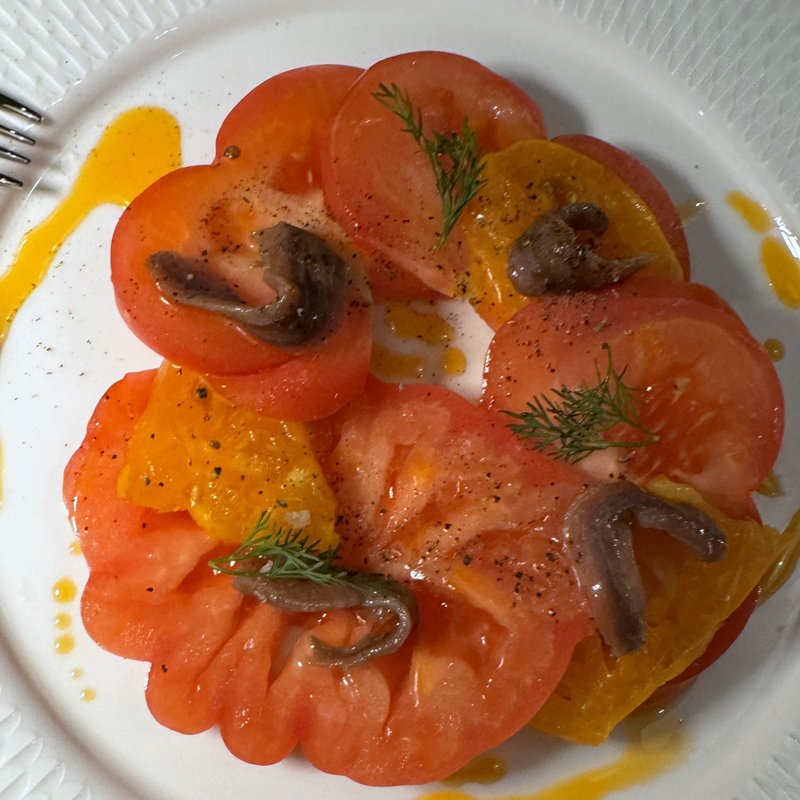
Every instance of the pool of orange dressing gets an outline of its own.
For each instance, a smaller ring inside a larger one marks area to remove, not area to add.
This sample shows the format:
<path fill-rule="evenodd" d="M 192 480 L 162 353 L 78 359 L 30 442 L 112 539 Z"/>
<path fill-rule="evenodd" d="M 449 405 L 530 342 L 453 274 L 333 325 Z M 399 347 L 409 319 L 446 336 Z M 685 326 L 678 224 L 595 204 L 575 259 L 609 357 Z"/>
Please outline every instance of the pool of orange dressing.
<path fill-rule="evenodd" d="M 61 246 L 93 209 L 104 204 L 126 205 L 157 178 L 181 164 L 180 128 L 174 117 L 163 109 L 143 106 L 123 113 L 110 124 L 86 160 L 69 195 L 61 202 L 45 221 L 25 235 L 14 262 L 0 278 L 0 344 L 4 340 L 16 313 L 33 290 L 41 283 Z"/>
<path fill-rule="evenodd" d="M 800 248 L 796 238 L 783 229 L 761 204 L 739 191 L 731 191 L 726 196 L 726 200 L 753 232 L 762 235 L 760 250 L 761 265 L 775 294 L 782 303 L 791 308 L 800 308 Z M 796 245 L 794 250 L 790 247 L 789 239 Z"/>
<path fill-rule="evenodd" d="M 463 351 L 451 345 L 455 334 L 453 326 L 443 318 L 432 303 L 429 308 L 421 308 L 402 303 L 388 303 L 385 310 L 386 326 L 398 340 L 420 343 L 432 358 L 435 364 L 420 352 L 409 353 L 401 352 L 377 343 L 373 345 L 371 371 L 379 377 L 389 380 L 423 378 L 438 371 L 450 377 L 463 374 L 467 366 L 467 360 Z"/>
<path fill-rule="evenodd" d="M 583 772 L 533 793 L 493 796 L 493 800 L 601 800 L 612 793 L 632 788 L 650 781 L 674 767 L 684 758 L 688 749 L 687 737 L 677 720 L 652 724 L 652 715 L 646 715 L 641 718 L 628 721 L 629 740 L 623 752 L 615 759 L 606 765 Z M 480 769 L 486 769 L 495 781 L 506 772 L 490 759 L 482 757 L 474 764 L 483 766 L 475 770 L 470 764 L 454 776 L 459 782 L 488 783 Z M 481 796 L 450 788 L 418 796 L 415 800 L 482 800 Z"/>

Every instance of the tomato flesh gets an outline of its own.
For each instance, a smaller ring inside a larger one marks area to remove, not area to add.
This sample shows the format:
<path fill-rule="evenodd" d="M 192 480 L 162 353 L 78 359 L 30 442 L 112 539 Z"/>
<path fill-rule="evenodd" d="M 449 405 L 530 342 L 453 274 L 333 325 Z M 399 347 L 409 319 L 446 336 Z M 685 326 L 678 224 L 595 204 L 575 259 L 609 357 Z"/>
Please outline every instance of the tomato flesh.
<path fill-rule="evenodd" d="M 419 112 L 426 135 L 460 133 L 466 119 L 475 132 L 481 153 L 491 153 L 520 139 L 545 136 L 541 113 L 533 100 L 510 82 L 469 58 L 449 53 L 421 52 L 392 56 L 373 65 L 352 86 L 334 120 L 322 166 L 325 195 L 337 220 L 355 241 L 387 258 L 387 274 L 375 276 L 384 290 L 401 295 L 419 283 L 408 281 L 409 274 L 434 291 L 454 297 L 468 265 L 467 253 L 458 226 L 440 249 L 435 249 L 442 226 L 442 209 L 431 166 L 411 135 L 403 131 L 404 123 L 373 96 L 381 84 L 399 86 Z"/>
<path fill-rule="evenodd" d="M 666 282 L 661 294 L 657 280 L 641 284 L 630 282 L 606 291 L 532 300 L 496 333 L 487 357 L 483 402 L 491 408 L 524 411 L 529 400 L 564 386 L 575 388 L 597 384 L 597 370 L 605 371 L 607 357 L 602 344 L 609 344 L 616 371 L 625 369 L 624 382 L 635 390 L 644 424 L 660 438 L 655 444 L 630 451 L 604 450 L 581 461 L 579 467 L 601 480 L 622 475 L 639 482 L 661 475 L 694 486 L 711 502 L 736 517 L 752 513 L 752 494 L 772 467 L 780 446 L 784 415 L 782 393 L 774 366 L 765 351 L 728 307 L 710 302 L 710 291 L 680 282 Z M 631 438 L 631 431 L 611 429 L 609 437 Z"/>
<path fill-rule="evenodd" d="M 680 214 L 663 185 L 645 165 L 625 151 L 603 140 L 584 134 L 567 134 L 554 137 L 553 141 L 567 146 L 582 153 L 599 162 L 615 173 L 623 180 L 639 195 L 658 221 L 665 236 L 682 267 L 684 276 L 688 281 L 691 273 L 690 254 L 683 225 Z"/>
<path fill-rule="evenodd" d="M 299 745 L 316 767 L 370 784 L 418 783 L 442 778 L 521 728 L 546 699 L 565 670 L 575 644 L 591 630 L 568 560 L 558 547 L 561 515 L 585 482 L 581 476 L 522 446 L 495 415 L 444 389 L 426 386 L 401 387 L 370 381 L 365 393 L 341 412 L 315 425 L 314 436 L 324 471 L 337 497 L 342 560 L 355 569 L 380 571 L 407 585 L 415 595 L 420 621 L 400 651 L 345 671 L 313 665 L 310 660 L 310 634 L 337 646 L 351 643 L 365 633 L 367 619 L 350 609 L 319 614 L 289 613 L 244 597 L 232 588 L 230 576 L 213 574 L 206 560 L 226 553 L 184 513 L 155 512 L 119 498 L 116 487 L 135 424 L 144 412 L 154 381 L 152 374 L 128 377 L 109 391 L 90 423 L 87 438 L 69 465 L 64 490 L 92 573 L 82 599 L 86 629 L 103 646 L 122 655 L 152 662 L 146 694 L 151 713 L 164 725 L 189 734 L 217 725 L 227 746 L 237 756 L 253 763 L 275 763 Z"/>
<path fill-rule="evenodd" d="M 785 545 L 781 532 L 752 520 L 734 520 L 708 504 L 691 488 L 659 480 L 647 487 L 669 500 L 691 504 L 705 511 L 727 535 L 728 545 L 725 558 L 717 563 L 702 563 L 677 542 L 652 530 L 634 531 L 637 560 L 647 596 L 647 643 L 642 650 L 616 659 L 611 656 L 599 636 L 595 633 L 578 644 L 569 667 L 559 686 L 533 720 L 534 728 L 586 744 L 598 744 L 604 740 L 615 726 L 665 683 L 684 674 L 708 649 L 718 631 L 754 590 L 766 570 L 782 552 Z"/>
<path fill-rule="evenodd" d="M 683 278 L 683 270 L 655 215 L 628 183 L 600 162 L 576 150 L 553 141 L 532 140 L 520 142 L 487 157 L 484 173 L 487 182 L 465 214 L 464 228 L 470 259 L 466 293 L 480 315 L 495 330 L 527 303 L 529 299 L 515 288 L 508 274 L 509 249 L 538 218 L 560 207 L 574 203 L 590 203 L 602 208 L 609 220 L 608 230 L 597 238 L 592 249 L 604 259 L 622 259 L 648 254 L 649 260 L 638 274 L 678 279 Z"/>
<path fill-rule="evenodd" d="M 360 390 L 368 369 L 371 339 L 369 314 L 357 278 L 350 282 L 342 321 L 335 332 L 298 350 L 277 347 L 261 341 L 221 314 L 171 300 L 160 293 L 146 265 L 151 254 L 167 249 L 198 261 L 222 276 L 252 305 L 271 303 L 275 294 L 262 279 L 252 232 L 285 221 L 305 228 L 325 239 L 358 273 L 362 267 L 327 211 L 320 186 L 320 152 L 330 117 L 361 70 L 343 66 L 317 66 L 291 71 L 267 80 L 242 100 L 223 124 L 217 140 L 217 155 L 213 164 L 179 169 L 153 184 L 125 210 L 115 231 L 111 249 L 112 275 L 117 302 L 124 319 L 139 338 L 168 360 L 214 376 L 229 398 L 274 415 L 306 420 L 330 413 Z M 294 383 L 309 376 L 328 388 L 324 391 L 305 392 Z"/>

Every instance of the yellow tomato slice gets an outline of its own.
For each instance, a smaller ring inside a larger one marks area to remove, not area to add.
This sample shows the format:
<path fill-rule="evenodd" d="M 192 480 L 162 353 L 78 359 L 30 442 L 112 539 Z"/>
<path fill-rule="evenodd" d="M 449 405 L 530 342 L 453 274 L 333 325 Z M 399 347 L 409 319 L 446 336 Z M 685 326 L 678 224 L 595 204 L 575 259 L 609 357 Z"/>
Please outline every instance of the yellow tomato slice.
<path fill-rule="evenodd" d="M 677 279 L 683 278 L 683 269 L 650 208 L 621 178 L 600 163 L 576 150 L 549 140 L 522 140 L 499 152 L 486 156 L 483 176 L 487 182 L 464 216 L 463 223 L 471 257 L 469 274 L 464 290 L 480 316 L 495 330 L 524 305 L 527 299 L 514 288 L 507 274 L 508 249 L 538 217 L 561 206 L 577 202 L 590 202 L 602 208 L 609 220 L 609 228 L 598 240 L 595 252 L 607 259 L 625 258 L 641 254 L 650 254 L 650 261 L 640 273 Z"/>
<path fill-rule="evenodd" d="M 165 362 L 158 374 L 146 411 L 137 425 L 118 485 L 120 495 L 129 501 L 161 511 L 188 510 L 200 526 L 216 539 L 239 543 L 254 526 L 262 512 L 269 512 L 274 524 L 304 530 L 324 548 L 339 541 L 333 530 L 336 502 L 314 454 L 305 425 L 271 419 L 252 411 L 231 405 L 209 387 L 200 375 Z"/>
<path fill-rule="evenodd" d="M 708 513 L 729 537 L 726 557 L 718 563 L 703 563 L 674 540 L 656 531 L 639 531 L 635 539 L 637 558 L 647 597 L 648 628 L 646 645 L 641 651 L 616 659 L 611 656 L 598 635 L 593 635 L 579 643 L 568 668 L 558 687 L 530 724 L 541 731 L 586 744 L 597 744 L 605 740 L 616 725 L 651 695 L 657 688 L 678 675 L 704 652 L 713 635 L 727 617 L 743 602 L 783 551 L 786 539 L 776 529 L 748 520 L 733 520 L 702 500 L 701 496 L 690 487 L 659 479 L 649 483 L 647 488 L 668 500 L 689 503 Z"/>

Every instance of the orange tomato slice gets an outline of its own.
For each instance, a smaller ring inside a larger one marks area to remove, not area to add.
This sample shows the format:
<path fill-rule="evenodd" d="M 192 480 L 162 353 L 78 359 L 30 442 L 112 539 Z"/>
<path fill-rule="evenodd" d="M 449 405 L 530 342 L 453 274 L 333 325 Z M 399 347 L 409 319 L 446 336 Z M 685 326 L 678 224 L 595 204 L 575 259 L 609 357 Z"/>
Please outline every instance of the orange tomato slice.
<path fill-rule="evenodd" d="M 640 571 L 647 596 L 648 636 L 646 646 L 638 652 L 616 659 L 612 657 L 597 633 L 578 643 L 568 668 L 558 687 L 532 721 L 533 728 L 585 744 L 598 744 L 606 739 L 616 725 L 643 702 L 660 686 L 680 674 L 705 651 L 716 632 L 733 611 L 741 605 L 785 547 L 785 538 L 775 529 L 752 520 L 734 520 L 702 500 L 701 496 L 689 487 L 658 478 L 646 487 L 668 500 L 689 503 L 708 513 L 728 536 L 728 552 L 719 563 L 702 563 L 675 541 L 655 531 L 640 531 L 635 544 Z"/>
<path fill-rule="evenodd" d="M 577 202 L 590 202 L 602 208 L 609 218 L 609 228 L 598 240 L 595 252 L 607 259 L 624 258 L 646 253 L 652 258 L 639 274 L 682 280 L 684 271 L 653 212 L 625 181 L 605 166 L 578 151 L 552 141 L 534 139 L 520 141 L 499 152 L 486 156 L 483 177 L 488 181 L 465 214 L 464 224 L 471 260 L 467 281 L 462 288 L 480 316 L 495 330 L 527 302 L 527 298 L 514 288 L 507 274 L 508 249 L 538 217 L 561 206 Z"/>
<path fill-rule="evenodd" d="M 262 512 L 270 512 L 273 523 L 295 529 L 308 527 L 323 548 L 339 541 L 333 530 L 335 500 L 314 454 L 304 424 L 275 420 L 241 407 L 234 406 L 213 391 L 203 376 L 165 362 L 158 374 L 147 408 L 136 426 L 118 486 L 121 498 L 162 512 L 188 510 L 197 523 L 215 539 L 239 543 L 254 526 Z"/>

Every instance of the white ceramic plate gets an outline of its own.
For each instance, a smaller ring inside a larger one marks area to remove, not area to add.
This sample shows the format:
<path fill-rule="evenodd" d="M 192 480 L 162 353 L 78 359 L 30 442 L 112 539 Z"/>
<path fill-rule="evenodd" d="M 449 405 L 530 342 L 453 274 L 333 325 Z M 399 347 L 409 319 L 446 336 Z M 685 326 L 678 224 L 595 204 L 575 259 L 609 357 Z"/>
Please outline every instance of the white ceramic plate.
<path fill-rule="evenodd" d="M 0 89 L 27 97 L 48 114 L 29 176 L 30 192 L 0 192 L 0 272 L 7 267 L 24 232 L 42 220 L 68 192 L 88 152 L 117 112 L 143 103 L 164 106 L 182 122 L 186 163 L 208 161 L 217 125 L 239 97 L 270 74 L 308 63 L 336 62 L 366 65 L 391 53 L 426 48 L 465 52 L 520 83 L 540 101 L 552 133 L 586 131 L 622 145 L 650 164 L 679 203 L 701 200 L 706 204 L 687 224 L 697 279 L 719 288 L 760 338 L 776 337 L 786 344 L 786 357 L 778 366 L 786 390 L 789 421 L 778 470 L 786 495 L 761 504 L 765 519 L 782 527 L 800 503 L 800 372 L 797 368 L 800 316 L 777 301 L 758 262 L 759 239 L 725 203 L 726 192 L 738 188 L 767 207 L 799 254 L 792 231 L 800 231 L 800 157 L 798 153 L 800 9 L 795 0 L 575 0 L 461 0 L 406 0 L 392 5 L 364 0 L 126 0 L 18 0 L 0 7 Z M 71 535 L 60 501 L 61 473 L 101 392 L 126 370 L 155 365 L 159 360 L 135 340 L 117 316 L 108 281 L 108 244 L 119 208 L 105 207 L 91 214 L 63 246 L 49 275 L 18 314 L 0 358 L 0 436 L 4 451 L 4 500 L 0 516 L 0 798 L 192 800 L 242 797 L 354 799 L 415 798 L 419 789 L 371 790 L 313 771 L 298 757 L 272 768 L 254 768 L 229 757 L 214 731 L 191 738 L 171 733 L 152 722 L 142 699 L 146 666 L 109 656 L 93 644 L 81 629 L 77 603 L 58 607 L 50 593 L 54 581 L 68 575 L 80 586 L 86 575 L 81 559 L 68 554 Z M 738 643 L 668 714 L 688 733 L 689 752 L 673 770 L 625 795 L 640 798 L 800 798 L 800 581 L 795 579 L 757 613 Z M 524 735 L 505 750 L 511 769 L 505 780 L 488 788 L 464 787 L 476 797 L 522 795 L 617 757 L 620 740 L 598 749 L 575 747 Z M 53 616 L 70 612 L 76 648 L 66 656 L 55 653 Z M 86 688 L 97 691 L 92 703 L 80 697 Z"/>

